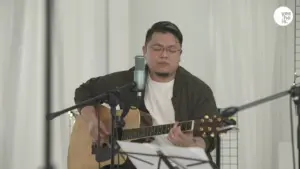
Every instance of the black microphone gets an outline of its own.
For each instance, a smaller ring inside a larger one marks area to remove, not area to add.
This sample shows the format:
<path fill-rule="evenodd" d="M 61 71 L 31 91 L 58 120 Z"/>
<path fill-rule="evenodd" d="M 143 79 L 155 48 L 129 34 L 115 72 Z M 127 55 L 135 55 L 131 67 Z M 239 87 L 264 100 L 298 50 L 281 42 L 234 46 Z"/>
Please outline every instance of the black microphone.
<path fill-rule="evenodd" d="M 135 65 L 134 76 L 135 88 L 137 92 L 137 96 L 139 100 L 140 99 L 142 95 L 142 93 L 145 87 L 145 69 L 145 60 L 144 56 L 138 55 L 136 56 L 135 57 Z"/>

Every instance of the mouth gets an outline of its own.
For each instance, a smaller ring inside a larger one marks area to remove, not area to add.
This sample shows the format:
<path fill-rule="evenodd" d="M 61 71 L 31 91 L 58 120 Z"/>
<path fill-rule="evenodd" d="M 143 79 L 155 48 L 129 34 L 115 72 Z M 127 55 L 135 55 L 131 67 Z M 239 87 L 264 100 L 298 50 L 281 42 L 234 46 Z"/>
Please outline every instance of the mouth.
<path fill-rule="evenodd" d="M 165 62 L 159 62 L 158 65 L 165 66 L 169 65 L 169 63 Z"/>

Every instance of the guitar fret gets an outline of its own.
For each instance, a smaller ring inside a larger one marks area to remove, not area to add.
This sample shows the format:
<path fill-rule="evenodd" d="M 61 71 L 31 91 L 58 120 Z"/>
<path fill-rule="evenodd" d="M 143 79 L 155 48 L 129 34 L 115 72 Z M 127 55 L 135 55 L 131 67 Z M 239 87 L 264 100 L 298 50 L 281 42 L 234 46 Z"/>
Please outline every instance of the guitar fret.
<path fill-rule="evenodd" d="M 157 134 L 164 134 L 164 132 L 163 127 L 165 126 L 161 126 L 159 129 L 159 133 Z"/>
<path fill-rule="evenodd" d="M 179 125 L 181 126 L 181 130 L 183 131 L 187 130 L 185 128 L 185 123 L 183 122 Z"/>
<path fill-rule="evenodd" d="M 186 131 L 188 129 L 187 126 L 188 123 L 182 123 L 181 125 L 181 129 L 184 131 Z"/>
<path fill-rule="evenodd" d="M 145 132 L 145 136 L 149 135 L 149 129 L 148 128 L 144 128 Z"/>
<path fill-rule="evenodd" d="M 142 128 L 139 133 L 140 137 L 145 137 L 146 135 L 146 128 Z"/>
<path fill-rule="evenodd" d="M 152 129 L 148 127 L 149 132 L 148 135 L 149 137 L 149 135 L 153 135 L 154 130 L 150 130 Z"/>
<path fill-rule="evenodd" d="M 164 132 L 163 127 L 164 127 L 163 125 L 160 129 L 158 134 L 163 134 L 163 130 Z"/>
<path fill-rule="evenodd" d="M 147 129 L 147 136 L 154 135 L 152 134 L 153 132 L 150 127 L 145 128 Z"/>
<path fill-rule="evenodd" d="M 158 135 L 159 131 L 159 126 L 156 126 L 155 129 L 154 135 Z"/>
<path fill-rule="evenodd" d="M 170 131 L 173 126 L 174 125 L 169 124 L 165 126 L 167 126 L 167 129 L 165 130 Z"/>
<path fill-rule="evenodd" d="M 181 127 L 182 130 L 184 131 L 191 130 L 192 122 L 193 121 L 190 121 L 186 122 L 182 122 Z"/>
<path fill-rule="evenodd" d="M 183 131 L 187 130 L 185 129 L 186 127 L 185 123 L 181 123 L 181 130 Z"/>

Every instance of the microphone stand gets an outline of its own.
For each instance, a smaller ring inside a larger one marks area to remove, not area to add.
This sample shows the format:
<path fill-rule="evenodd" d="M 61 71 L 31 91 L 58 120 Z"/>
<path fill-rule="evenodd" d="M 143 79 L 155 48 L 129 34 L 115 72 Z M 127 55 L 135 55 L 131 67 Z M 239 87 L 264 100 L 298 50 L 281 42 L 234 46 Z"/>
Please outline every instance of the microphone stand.
<path fill-rule="evenodd" d="M 99 102 L 102 103 L 104 102 L 109 104 L 109 98 L 108 96 L 112 94 L 117 95 L 118 99 L 120 96 L 120 94 L 122 90 L 127 89 L 133 88 L 135 85 L 134 81 L 133 83 L 129 83 L 124 85 L 124 86 L 117 88 L 116 89 L 105 92 L 87 100 L 81 102 L 77 104 L 59 111 L 53 113 L 47 114 L 47 120 L 52 120 L 57 117 L 70 111 L 76 109 L 82 108 L 88 105 L 93 105 L 99 103 Z"/>
<path fill-rule="evenodd" d="M 294 103 L 296 106 L 296 112 L 298 116 L 297 133 L 297 138 L 298 158 L 299 162 L 300 160 L 300 138 L 299 140 L 300 134 L 300 128 L 299 124 L 300 120 L 300 88 L 299 84 L 295 84 L 288 90 L 287 90 L 277 93 L 273 95 L 268 96 L 255 101 L 242 105 L 238 107 L 230 107 L 226 108 L 220 112 L 222 117 L 229 117 L 234 115 L 238 112 L 242 110 L 244 110 L 270 101 L 289 95 L 290 95 L 291 98 L 293 98 Z M 300 168 L 300 163 L 298 163 L 298 167 Z"/>
<path fill-rule="evenodd" d="M 52 58 L 51 60 L 52 54 L 52 16 L 53 2 L 50 0 L 46 0 L 44 5 L 45 13 L 45 81 L 44 79 L 45 86 L 45 90 L 44 88 L 45 94 L 45 106 L 44 104 L 46 116 L 50 115 L 51 109 L 51 99 L 52 101 L 51 92 L 51 85 L 52 79 L 51 81 L 52 75 Z M 51 157 L 51 146 L 52 148 L 51 141 L 51 135 L 52 133 L 51 126 L 50 122 L 46 120 L 45 122 L 44 137 L 45 142 L 44 149 L 44 156 L 45 164 L 44 169 L 52 169 L 54 168 L 52 164 L 50 163 L 52 162 Z"/>
<path fill-rule="evenodd" d="M 116 152 L 115 147 L 117 147 L 118 146 L 116 140 L 117 129 L 124 127 L 125 123 L 123 119 L 126 115 L 127 111 L 126 113 L 119 116 L 116 115 L 116 107 L 119 103 L 121 99 L 121 94 L 122 90 L 129 89 L 133 89 L 136 85 L 137 84 L 134 82 L 126 84 L 124 86 L 111 90 L 92 98 L 75 105 L 56 112 L 47 114 L 46 118 L 48 122 L 49 121 L 52 120 L 57 117 L 74 109 L 79 109 L 84 107 L 85 106 L 90 105 L 94 105 L 100 103 L 100 104 L 104 103 L 108 103 L 110 105 L 111 109 L 111 117 L 112 117 L 111 121 L 112 129 L 110 138 L 111 144 L 110 154 L 111 160 L 111 168 L 113 168 L 115 164 L 114 157 L 114 156 Z M 95 157 L 97 162 L 99 162 L 99 156 L 101 159 L 101 151 L 100 153 L 101 145 L 97 146 L 97 151 L 92 145 L 92 151 L 96 152 L 96 153 Z M 100 138 L 100 135 L 98 131 L 98 138 Z M 100 120 L 99 117 L 98 120 Z"/>

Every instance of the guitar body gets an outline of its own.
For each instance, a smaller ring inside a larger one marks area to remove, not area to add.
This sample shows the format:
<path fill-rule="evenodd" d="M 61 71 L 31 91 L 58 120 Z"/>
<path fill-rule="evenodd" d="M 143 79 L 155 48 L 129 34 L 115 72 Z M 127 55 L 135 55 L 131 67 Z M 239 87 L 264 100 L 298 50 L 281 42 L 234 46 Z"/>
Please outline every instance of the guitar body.
<path fill-rule="evenodd" d="M 99 169 L 99 163 L 101 169 L 102 168 L 111 164 L 110 150 L 112 147 L 108 146 L 104 147 L 100 147 L 100 152 L 96 159 L 96 155 L 92 152 L 92 148 L 93 144 L 92 139 L 89 133 L 89 126 L 84 120 L 81 115 L 76 117 L 75 121 L 70 138 L 68 154 L 68 169 Z M 137 109 L 130 109 L 128 113 L 124 118 L 125 124 L 123 128 L 122 136 L 121 140 L 125 140 L 129 141 L 133 140 L 137 140 L 140 138 L 150 138 L 157 135 L 167 134 L 174 125 L 174 123 L 166 124 L 162 125 L 152 126 L 152 119 L 151 115 L 147 113 L 141 112 Z M 217 134 L 228 131 L 232 128 L 234 124 L 228 119 L 216 116 L 212 117 L 205 115 L 202 119 L 184 121 L 180 122 L 181 130 L 187 132 L 194 131 L 198 135 L 204 137 L 210 136 L 213 137 Z M 97 113 L 99 114 L 99 118 L 104 124 L 109 131 L 111 131 L 111 115 L 110 108 L 101 105 L 96 108 Z M 115 165 L 123 165 L 127 158 L 125 155 L 119 155 L 115 154 L 117 155 L 113 155 Z M 109 145 L 109 138 L 105 138 L 105 142 Z"/>
<path fill-rule="evenodd" d="M 84 120 L 80 114 L 76 118 L 72 131 L 70 138 L 69 148 L 68 153 L 68 169 L 99 169 L 99 164 L 95 158 L 95 154 L 92 154 L 92 139 L 89 133 L 88 128 L 88 124 Z M 131 109 L 127 115 L 124 119 L 125 123 L 125 127 L 122 129 L 126 129 L 139 128 L 141 124 L 140 113 L 138 109 Z M 109 130 L 111 131 L 111 114 L 110 109 L 102 105 L 97 108 L 97 112 L 99 113 L 99 117 Z M 115 155 L 115 164 L 120 165 L 125 162 L 126 156 L 122 155 Z M 110 158 L 100 162 L 100 166 L 102 167 L 110 165 Z M 105 155 L 105 156 L 109 157 L 109 154 Z"/>

